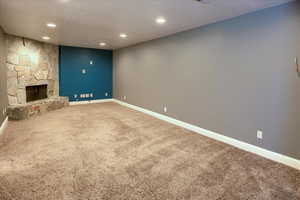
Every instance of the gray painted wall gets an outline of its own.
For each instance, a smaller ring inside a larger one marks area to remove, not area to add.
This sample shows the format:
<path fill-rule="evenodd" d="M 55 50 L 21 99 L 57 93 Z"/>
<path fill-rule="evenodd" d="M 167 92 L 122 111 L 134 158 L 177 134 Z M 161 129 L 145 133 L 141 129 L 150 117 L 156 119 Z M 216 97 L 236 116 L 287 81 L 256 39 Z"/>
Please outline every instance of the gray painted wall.
<path fill-rule="evenodd" d="M 4 116 L 3 113 L 3 109 L 7 107 L 7 83 L 6 64 L 5 66 L 6 60 L 6 47 L 5 34 L 3 30 L 0 25 L 0 127 L 6 117 L 6 113 Z"/>
<path fill-rule="evenodd" d="M 168 115 L 175 118 L 264 148 L 300 159 L 300 81 L 295 72 L 294 58 L 298 55 L 300 59 L 300 6 L 296 2 L 277 7 L 268 9 L 200 28 L 118 50 L 114 52 L 114 97 L 121 100 L 123 96 L 127 96 L 127 102 L 156 112 L 163 113 L 163 106 L 168 105 Z M 256 139 L 256 133 L 259 128 L 264 131 L 264 139 L 262 143 L 258 143 Z"/>

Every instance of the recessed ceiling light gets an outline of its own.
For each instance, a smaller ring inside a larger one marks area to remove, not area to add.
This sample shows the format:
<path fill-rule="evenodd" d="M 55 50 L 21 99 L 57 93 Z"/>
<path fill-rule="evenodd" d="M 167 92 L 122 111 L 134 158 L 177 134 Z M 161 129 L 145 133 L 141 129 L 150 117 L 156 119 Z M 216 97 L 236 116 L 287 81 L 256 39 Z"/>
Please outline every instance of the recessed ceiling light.
<path fill-rule="evenodd" d="M 99 43 L 100 46 L 106 46 L 106 43 L 104 42 Z"/>
<path fill-rule="evenodd" d="M 56 28 L 56 24 L 52 23 L 48 23 L 47 26 L 50 28 Z"/>
<path fill-rule="evenodd" d="M 166 23 L 166 19 L 163 17 L 158 17 L 156 20 L 157 25 L 158 24 L 162 24 Z"/>
<path fill-rule="evenodd" d="M 50 40 L 50 37 L 46 36 L 43 36 L 42 39 L 46 40 Z"/>
<path fill-rule="evenodd" d="M 194 0 L 201 3 L 206 4 L 210 3 L 210 1 L 208 0 Z"/>
<path fill-rule="evenodd" d="M 69 3 L 71 1 L 69 0 L 58 0 L 62 3 Z"/>
<path fill-rule="evenodd" d="M 121 33 L 120 36 L 122 38 L 127 38 L 128 37 L 127 34 L 123 33 Z"/>

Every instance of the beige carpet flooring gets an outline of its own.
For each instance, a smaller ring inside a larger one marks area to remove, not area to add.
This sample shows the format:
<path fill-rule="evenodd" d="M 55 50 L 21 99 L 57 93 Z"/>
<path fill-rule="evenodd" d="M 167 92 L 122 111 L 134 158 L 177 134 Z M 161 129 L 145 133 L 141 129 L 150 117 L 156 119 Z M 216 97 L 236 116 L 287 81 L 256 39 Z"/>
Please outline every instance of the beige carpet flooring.
<path fill-rule="evenodd" d="M 300 200 L 300 171 L 285 166 L 237 149 L 159 120 L 139 112 L 131 110 L 114 103 L 104 103 L 69 107 L 48 113 L 42 116 L 19 122 L 10 122 L 7 130 L 0 140 L 0 200 L 6 200 Z"/>

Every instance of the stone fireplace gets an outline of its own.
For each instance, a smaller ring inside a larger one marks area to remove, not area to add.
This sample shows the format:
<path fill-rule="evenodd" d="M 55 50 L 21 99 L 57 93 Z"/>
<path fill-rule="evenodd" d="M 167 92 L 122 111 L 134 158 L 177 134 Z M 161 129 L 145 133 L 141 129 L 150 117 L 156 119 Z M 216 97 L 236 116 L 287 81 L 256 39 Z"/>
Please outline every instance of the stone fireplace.
<path fill-rule="evenodd" d="M 22 113 L 23 118 L 28 118 L 28 115 L 33 115 L 33 113 L 41 113 L 42 111 L 49 110 L 48 106 L 53 104 L 54 101 L 57 106 L 60 101 L 62 105 L 67 105 L 67 98 L 63 98 L 59 97 L 59 80 L 58 75 L 59 53 L 59 46 L 22 38 L 16 36 L 8 35 L 6 36 L 7 50 L 7 59 L 6 63 L 7 67 L 7 79 L 8 95 L 9 107 L 8 112 L 10 119 L 19 119 L 15 115 L 20 115 L 19 110 L 26 110 L 26 114 Z M 43 105 L 43 109 L 39 109 L 39 105 Z"/>
<path fill-rule="evenodd" d="M 28 87 L 42 85 L 47 85 L 47 97 L 58 96 L 59 92 L 58 73 L 58 61 L 59 53 L 58 46 L 22 38 L 14 36 L 8 35 L 7 38 L 7 44 L 8 52 L 7 58 L 8 84 L 8 95 L 9 105 L 22 105 L 27 103 L 26 88 Z"/>

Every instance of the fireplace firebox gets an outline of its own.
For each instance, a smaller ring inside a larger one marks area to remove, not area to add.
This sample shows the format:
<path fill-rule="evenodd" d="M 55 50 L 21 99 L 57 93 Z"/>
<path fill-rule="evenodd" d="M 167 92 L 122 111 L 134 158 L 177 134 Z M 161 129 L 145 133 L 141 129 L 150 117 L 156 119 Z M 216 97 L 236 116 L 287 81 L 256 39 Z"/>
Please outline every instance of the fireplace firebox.
<path fill-rule="evenodd" d="M 26 98 L 27 102 L 30 102 L 38 100 L 45 99 L 47 98 L 47 85 L 37 85 L 33 86 L 27 86 L 26 89 Z"/>

